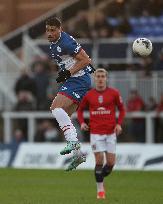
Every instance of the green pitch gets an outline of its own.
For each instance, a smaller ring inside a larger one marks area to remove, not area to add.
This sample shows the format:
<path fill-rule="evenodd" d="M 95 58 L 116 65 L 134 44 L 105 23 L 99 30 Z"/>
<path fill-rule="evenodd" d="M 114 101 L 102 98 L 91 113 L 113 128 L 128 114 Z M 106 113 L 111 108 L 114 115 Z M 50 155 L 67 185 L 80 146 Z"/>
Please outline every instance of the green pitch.
<path fill-rule="evenodd" d="M 27 170 L 5 169 L 0 169 L 0 204 L 95 204 L 99 203 L 116 204 L 163 204 L 163 172 L 142 172 L 120 171 L 114 171 L 112 175 L 106 179 L 105 185 L 107 190 L 107 200 L 96 200 L 96 184 L 95 186 L 93 171 L 80 171 L 66 172 L 62 170 Z"/>

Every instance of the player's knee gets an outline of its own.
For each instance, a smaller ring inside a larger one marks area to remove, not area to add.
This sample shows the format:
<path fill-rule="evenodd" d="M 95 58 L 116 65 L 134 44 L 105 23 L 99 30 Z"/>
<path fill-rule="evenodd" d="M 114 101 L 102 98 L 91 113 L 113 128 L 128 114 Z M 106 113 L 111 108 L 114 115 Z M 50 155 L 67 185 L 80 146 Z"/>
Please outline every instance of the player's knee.
<path fill-rule="evenodd" d="M 103 182 L 103 165 L 96 165 L 95 168 L 95 174 L 96 182 Z"/>
<path fill-rule="evenodd" d="M 115 160 L 109 160 L 108 162 L 107 160 L 107 165 L 110 166 L 114 167 L 115 163 Z"/>

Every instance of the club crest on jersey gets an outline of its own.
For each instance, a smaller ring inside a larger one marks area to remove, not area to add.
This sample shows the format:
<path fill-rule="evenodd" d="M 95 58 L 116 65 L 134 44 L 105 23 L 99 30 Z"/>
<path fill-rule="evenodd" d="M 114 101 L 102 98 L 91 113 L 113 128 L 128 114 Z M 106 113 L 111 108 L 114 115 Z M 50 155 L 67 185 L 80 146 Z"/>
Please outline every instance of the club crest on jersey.
<path fill-rule="evenodd" d="M 100 104 L 103 103 L 103 96 L 102 95 L 98 97 L 98 101 Z"/>
<path fill-rule="evenodd" d="M 58 45 L 57 50 L 59 52 L 61 52 L 61 49 Z"/>

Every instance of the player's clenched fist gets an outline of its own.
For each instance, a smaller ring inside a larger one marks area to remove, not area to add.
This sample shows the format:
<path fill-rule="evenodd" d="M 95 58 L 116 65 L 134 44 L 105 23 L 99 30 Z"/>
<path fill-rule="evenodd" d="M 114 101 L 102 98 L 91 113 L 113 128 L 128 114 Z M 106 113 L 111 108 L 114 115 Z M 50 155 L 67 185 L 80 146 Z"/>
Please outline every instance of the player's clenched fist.
<path fill-rule="evenodd" d="M 69 78 L 70 78 L 71 74 L 69 70 L 64 69 L 62 70 L 58 73 L 58 75 L 57 80 L 56 78 L 57 83 L 64 82 Z"/>

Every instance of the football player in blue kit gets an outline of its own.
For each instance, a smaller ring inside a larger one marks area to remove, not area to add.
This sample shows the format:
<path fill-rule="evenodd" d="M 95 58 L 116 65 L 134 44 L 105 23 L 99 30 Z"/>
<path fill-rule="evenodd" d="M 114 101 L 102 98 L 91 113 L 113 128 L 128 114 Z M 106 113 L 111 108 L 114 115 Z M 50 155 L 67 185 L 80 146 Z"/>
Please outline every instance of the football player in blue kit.
<path fill-rule="evenodd" d="M 58 93 L 54 99 L 51 105 L 50 109 L 53 115 L 57 121 L 64 134 L 67 144 L 65 148 L 59 154 L 63 155 L 73 152 L 73 157 L 71 162 L 67 169 L 68 171 L 76 168 L 80 164 L 86 161 L 86 157 L 80 150 L 81 145 L 77 137 L 77 133 L 75 128 L 72 123 L 70 118 L 72 114 L 77 110 L 79 104 L 83 97 L 86 93 L 91 87 L 91 81 L 90 74 L 94 72 L 94 68 L 91 64 L 91 60 L 78 42 L 71 36 L 67 33 L 62 31 L 62 26 L 61 22 L 57 17 L 51 17 L 46 22 L 46 33 L 47 37 L 50 42 L 50 46 L 51 56 L 57 64 L 60 69 L 58 73 L 57 83 L 63 83 L 59 89 Z"/>

